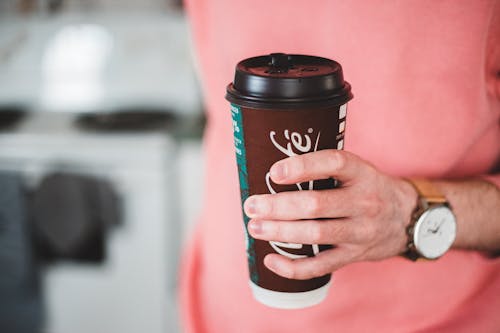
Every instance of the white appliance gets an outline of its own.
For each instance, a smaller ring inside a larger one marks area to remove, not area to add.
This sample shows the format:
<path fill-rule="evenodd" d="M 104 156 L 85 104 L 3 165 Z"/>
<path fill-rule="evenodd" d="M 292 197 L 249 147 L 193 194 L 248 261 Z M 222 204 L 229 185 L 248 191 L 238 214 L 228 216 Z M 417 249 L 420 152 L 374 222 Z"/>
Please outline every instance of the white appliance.
<path fill-rule="evenodd" d="M 107 333 L 111 332 L 130 333 L 144 332 L 153 333 L 178 332 L 175 292 L 179 246 L 182 226 L 178 214 L 179 187 L 176 181 L 176 145 L 173 138 L 166 132 L 149 132 L 102 134 L 80 130 L 74 127 L 75 114 L 37 113 L 31 115 L 14 130 L 0 133 L 0 169 L 22 172 L 29 186 L 34 186 L 47 173 L 58 170 L 75 172 L 103 177 L 111 182 L 123 200 L 124 220 L 110 232 L 107 242 L 107 259 L 102 265 L 84 264 L 65 262 L 49 266 L 43 274 L 43 291 L 47 314 L 45 333 Z"/>

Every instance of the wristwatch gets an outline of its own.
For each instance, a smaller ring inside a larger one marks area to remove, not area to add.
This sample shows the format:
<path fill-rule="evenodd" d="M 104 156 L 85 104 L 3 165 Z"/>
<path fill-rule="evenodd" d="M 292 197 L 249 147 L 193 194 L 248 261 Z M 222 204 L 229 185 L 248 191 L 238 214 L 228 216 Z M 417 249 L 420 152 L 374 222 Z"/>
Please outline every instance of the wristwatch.
<path fill-rule="evenodd" d="M 417 205 L 412 215 L 410 224 L 407 229 L 408 240 L 407 245 L 407 250 L 403 256 L 414 261 L 421 259 L 434 260 L 439 258 L 447 252 L 455 240 L 456 234 L 456 220 L 451 207 L 444 195 L 430 182 L 422 179 L 408 179 L 418 193 L 418 200 Z"/>

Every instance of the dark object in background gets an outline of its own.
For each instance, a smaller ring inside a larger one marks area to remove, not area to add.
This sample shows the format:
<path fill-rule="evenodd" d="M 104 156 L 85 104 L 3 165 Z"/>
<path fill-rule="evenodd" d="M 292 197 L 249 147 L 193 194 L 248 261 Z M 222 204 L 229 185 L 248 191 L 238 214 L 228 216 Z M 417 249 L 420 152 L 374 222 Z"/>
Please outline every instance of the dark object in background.
<path fill-rule="evenodd" d="M 26 14 L 34 12 L 39 12 L 43 10 L 43 9 L 47 9 L 50 13 L 55 13 L 61 10 L 65 1 L 63 0 L 46 0 L 42 1 L 38 0 L 19 0 L 17 5 L 18 9 L 21 13 L 26 13 Z"/>
<path fill-rule="evenodd" d="M 146 109 L 137 107 L 114 112 L 102 113 L 91 113 L 80 116 L 77 121 L 77 124 L 80 128 L 88 130 L 109 131 L 139 131 L 165 129 L 175 120 L 175 117 L 165 109 L 159 109 L 155 110 L 150 108 Z"/>
<path fill-rule="evenodd" d="M 0 130 L 4 130 L 12 128 L 15 125 L 26 115 L 26 111 L 21 107 L 13 105 L 5 105 L 0 107 Z"/>
<path fill-rule="evenodd" d="M 54 13 L 56 13 L 62 10 L 64 2 L 64 0 L 48 0 L 47 2 L 47 6 L 49 10 L 49 12 Z"/>
<path fill-rule="evenodd" d="M 0 331 L 12 333 L 30 333 L 39 332 L 43 316 L 42 298 L 40 293 L 38 268 L 34 260 L 27 227 L 26 212 L 27 203 L 20 175 L 1 172 L 0 177 L 0 309 Z"/>
<path fill-rule="evenodd" d="M 99 262 L 105 259 L 105 245 L 106 233 L 110 226 L 118 224 L 121 218 L 121 203 L 111 184 L 103 180 L 87 176 L 57 173 L 46 176 L 32 195 L 32 206 L 31 210 L 33 227 L 33 235 L 37 253 L 45 260 L 68 259 L 85 262 Z"/>

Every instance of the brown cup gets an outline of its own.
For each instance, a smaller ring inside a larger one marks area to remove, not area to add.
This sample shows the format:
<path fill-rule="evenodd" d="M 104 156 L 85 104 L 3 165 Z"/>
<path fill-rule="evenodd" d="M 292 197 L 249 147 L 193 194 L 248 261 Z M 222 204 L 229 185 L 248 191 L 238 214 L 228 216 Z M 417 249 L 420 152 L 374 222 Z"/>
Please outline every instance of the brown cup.
<path fill-rule="evenodd" d="M 335 180 L 331 179 L 316 180 L 292 185 L 279 185 L 272 182 L 269 172 L 272 165 L 283 158 L 324 149 L 343 149 L 347 103 L 352 97 L 349 84 L 344 81 L 341 67 L 337 62 L 324 58 L 301 55 L 288 55 L 280 53 L 246 59 L 237 64 L 234 82 L 228 85 L 226 99 L 231 102 L 231 108 L 242 205 L 249 196 L 256 194 L 273 194 L 286 191 L 321 190 L 335 188 Z M 247 251 L 250 276 L 250 286 L 256 299 L 266 305 L 279 308 L 301 308 L 319 303 L 326 297 L 330 281 L 331 274 L 307 280 L 294 280 L 281 277 L 266 268 L 263 263 L 264 257 L 270 253 L 278 253 L 292 259 L 311 257 L 324 250 L 332 247 L 328 245 L 284 243 L 254 239 L 247 233 L 248 216 L 243 212 L 247 245 Z"/>

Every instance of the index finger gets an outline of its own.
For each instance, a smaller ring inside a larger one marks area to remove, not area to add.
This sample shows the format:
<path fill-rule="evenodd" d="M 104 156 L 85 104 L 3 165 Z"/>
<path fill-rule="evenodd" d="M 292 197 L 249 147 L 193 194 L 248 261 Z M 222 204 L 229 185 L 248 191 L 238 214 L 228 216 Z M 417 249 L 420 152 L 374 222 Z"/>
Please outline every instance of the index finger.
<path fill-rule="evenodd" d="M 311 180 L 326 179 L 332 177 L 345 183 L 358 177 L 369 167 L 369 164 L 357 156 L 349 152 L 333 149 L 329 149 L 290 157 L 277 162 L 271 167 L 270 172 L 271 179 L 278 184 L 290 184 L 309 181 Z"/>

